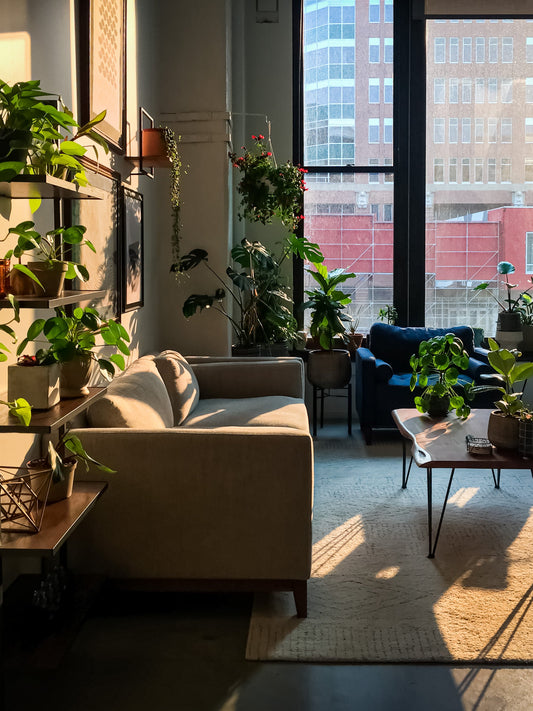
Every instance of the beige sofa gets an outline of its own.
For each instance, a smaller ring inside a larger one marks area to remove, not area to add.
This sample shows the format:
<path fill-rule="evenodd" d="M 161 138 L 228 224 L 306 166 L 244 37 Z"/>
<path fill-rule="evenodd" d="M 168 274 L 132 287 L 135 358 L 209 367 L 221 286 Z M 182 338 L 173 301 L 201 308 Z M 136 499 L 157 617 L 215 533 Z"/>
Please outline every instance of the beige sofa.
<path fill-rule="evenodd" d="M 117 471 L 109 476 L 95 469 L 76 471 L 77 480 L 108 480 L 108 490 L 69 543 L 69 562 L 74 571 L 97 572 L 128 583 L 157 579 L 159 586 L 192 589 L 292 590 L 299 616 L 306 616 L 306 582 L 310 575 L 313 480 L 313 448 L 304 401 L 304 373 L 302 360 L 294 358 L 268 359 L 184 358 L 172 350 L 155 356 L 143 356 L 111 383 L 105 395 L 88 410 L 86 426 L 74 430 L 90 454 Z"/>

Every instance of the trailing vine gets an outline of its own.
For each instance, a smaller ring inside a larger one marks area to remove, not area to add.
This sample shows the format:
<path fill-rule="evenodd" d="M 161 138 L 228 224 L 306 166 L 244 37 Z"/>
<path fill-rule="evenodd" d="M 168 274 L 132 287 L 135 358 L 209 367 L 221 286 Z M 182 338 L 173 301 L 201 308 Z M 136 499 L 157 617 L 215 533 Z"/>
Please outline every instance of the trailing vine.
<path fill-rule="evenodd" d="M 172 216 L 172 231 L 171 235 L 172 251 L 172 263 L 178 262 L 180 257 L 181 239 L 180 232 L 181 228 L 180 215 L 181 202 L 180 183 L 182 164 L 178 149 L 178 141 L 173 130 L 168 127 L 164 127 L 163 129 L 167 152 L 171 164 L 170 175 L 170 197 Z M 178 276 L 178 271 L 174 273 Z"/>

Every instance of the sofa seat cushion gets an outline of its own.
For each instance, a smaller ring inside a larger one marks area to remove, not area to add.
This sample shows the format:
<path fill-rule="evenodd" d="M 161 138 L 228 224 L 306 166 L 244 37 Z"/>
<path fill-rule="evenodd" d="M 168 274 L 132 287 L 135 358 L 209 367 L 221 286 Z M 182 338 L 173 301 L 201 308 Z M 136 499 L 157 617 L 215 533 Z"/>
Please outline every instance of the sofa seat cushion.
<path fill-rule="evenodd" d="M 197 378 L 192 368 L 181 354 L 175 351 L 167 350 L 155 357 L 155 363 L 166 387 L 172 407 L 175 426 L 181 425 L 188 415 L 192 413 L 198 404 L 200 394 Z"/>
<path fill-rule="evenodd" d="M 210 429 L 221 427 L 286 427 L 306 432 L 309 430 L 307 411 L 302 400 L 286 396 L 266 396 L 250 398 L 230 399 L 221 398 L 207 399 L 201 399 L 193 414 L 186 419 L 181 427 Z"/>
<path fill-rule="evenodd" d="M 171 404 L 166 388 L 152 357 L 146 356 L 134 362 L 126 371 L 111 382 L 104 395 L 97 400 L 88 410 L 87 416 L 90 427 L 109 428 L 157 429 L 172 427 L 174 420 Z"/>

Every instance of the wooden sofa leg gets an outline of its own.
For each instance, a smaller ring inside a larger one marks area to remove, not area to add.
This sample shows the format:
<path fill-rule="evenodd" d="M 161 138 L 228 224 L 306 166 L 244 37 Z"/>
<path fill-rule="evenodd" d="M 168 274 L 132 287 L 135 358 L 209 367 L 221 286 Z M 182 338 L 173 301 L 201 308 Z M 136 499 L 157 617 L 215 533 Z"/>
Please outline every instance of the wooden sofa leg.
<path fill-rule="evenodd" d="M 293 592 L 297 614 L 297 617 L 302 618 L 307 618 L 307 581 L 298 581 L 294 583 Z"/>

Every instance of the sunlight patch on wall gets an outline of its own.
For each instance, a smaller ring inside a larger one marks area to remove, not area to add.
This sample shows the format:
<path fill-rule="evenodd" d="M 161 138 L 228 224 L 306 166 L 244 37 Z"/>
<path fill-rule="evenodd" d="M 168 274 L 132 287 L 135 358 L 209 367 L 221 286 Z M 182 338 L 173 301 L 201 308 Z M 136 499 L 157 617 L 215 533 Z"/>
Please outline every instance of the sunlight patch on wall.
<path fill-rule="evenodd" d="M 332 531 L 319 541 L 313 545 L 312 564 L 312 577 L 324 577 L 329 574 L 357 548 L 365 542 L 364 528 L 361 514 L 357 515 L 343 523 L 343 524 Z"/>
<path fill-rule="evenodd" d="M 21 81 L 27 81 L 31 79 L 31 39 L 28 32 L 15 32 L 11 33 L 0 33 L 0 78 L 9 84 L 11 84 Z"/>

